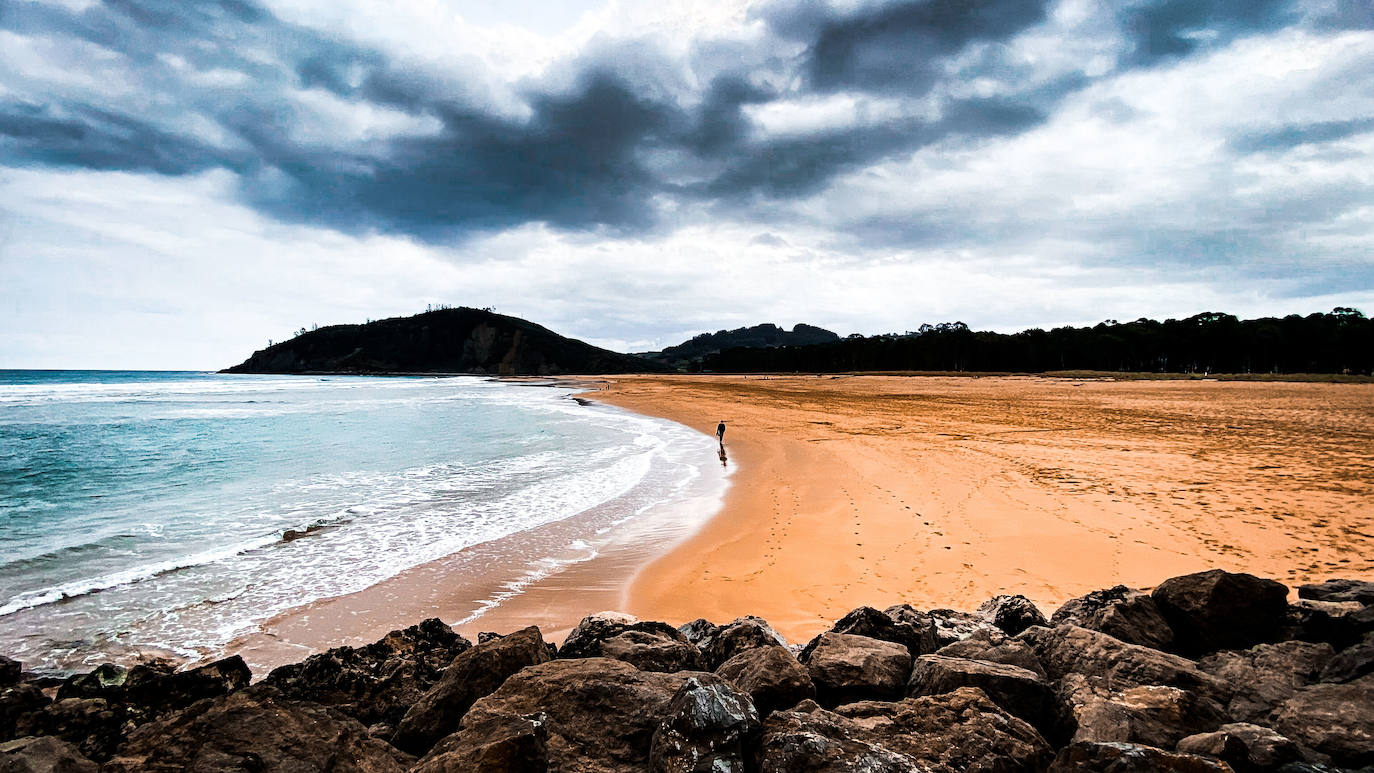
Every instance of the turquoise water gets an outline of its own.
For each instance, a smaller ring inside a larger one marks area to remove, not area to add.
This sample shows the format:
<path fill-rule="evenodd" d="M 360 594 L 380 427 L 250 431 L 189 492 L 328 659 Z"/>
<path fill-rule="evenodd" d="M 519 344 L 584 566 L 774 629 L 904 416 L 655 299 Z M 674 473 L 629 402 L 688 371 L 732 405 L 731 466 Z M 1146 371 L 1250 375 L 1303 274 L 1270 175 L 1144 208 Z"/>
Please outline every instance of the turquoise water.
<path fill-rule="evenodd" d="M 68 670 L 152 648 L 194 658 L 205 657 L 275 614 L 319 599 L 357 591 L 419 564 L 598 508 L 612 524 L 624 523 L 696 487 L 723 484 L 710 438 L 679 425 L 570 399 L 574 389 L 456 378 L 291 377 L 149 372 L 0 371 L 0 652 L 40 667 Z M 528 563 L 548 570 L 548 556 L 529 555 Z"/>

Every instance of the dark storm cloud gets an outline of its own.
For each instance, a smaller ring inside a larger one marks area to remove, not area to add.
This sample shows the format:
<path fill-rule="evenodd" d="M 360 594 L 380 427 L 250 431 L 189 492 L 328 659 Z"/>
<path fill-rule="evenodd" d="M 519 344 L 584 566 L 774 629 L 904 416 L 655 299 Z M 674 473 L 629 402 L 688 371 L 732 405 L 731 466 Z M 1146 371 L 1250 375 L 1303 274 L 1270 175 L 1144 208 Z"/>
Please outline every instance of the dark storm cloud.
<path fill-rule="evenodd" d="M 1276 29 L 1295 21 L 1296 15 L 1290 0 L 1155 0 L 1126 6 L 1119 12 L 1125 30 L 1134 42 L 1132 59 L 1135 63 L 1149 65 L 1161 60 L 1183 57 L 1200 50 L 1224 44 L 1244 35 Z"/>
<path fill-rule="evenodd" d="M 1333 142 L 1374 130 L 1374 117 L 1348 120 L 1289 125 L 1266 131 L 1247 133 L 1231 139 L 1230 146 L 1241 153 L 1284 151 L 1300 146 Z"/>

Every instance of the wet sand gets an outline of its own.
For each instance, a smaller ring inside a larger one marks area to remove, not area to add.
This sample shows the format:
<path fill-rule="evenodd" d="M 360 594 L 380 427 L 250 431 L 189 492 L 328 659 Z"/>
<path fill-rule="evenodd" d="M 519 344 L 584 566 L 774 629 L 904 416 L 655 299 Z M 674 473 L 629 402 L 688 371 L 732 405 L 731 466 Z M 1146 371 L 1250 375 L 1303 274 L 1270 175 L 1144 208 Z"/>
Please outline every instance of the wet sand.
<path fill-rule="evenodd" d="M 806 377 L 622 376 L 590 397 L 713 433 L 718 418 L 727 419 L 726 450 L 738 469 L 723 511 L 700 532 L 638 573 L 625 603 L 630 613 L 677 624 L 700 616 L 720 622 L 745 614 L 762 615 L 791 641 L 804 641 L 857 605 L 970 608 L 997 593 L 1024 593 L 1049 613 L 1067 598 L 1119 583 L 1143 587 L 1169 576 L 1216 567 L 1274 577 L 1291 585 L 1339 577 L 1374 578 L 1374 384 L 1079 380 L 1031 377 Z"/>

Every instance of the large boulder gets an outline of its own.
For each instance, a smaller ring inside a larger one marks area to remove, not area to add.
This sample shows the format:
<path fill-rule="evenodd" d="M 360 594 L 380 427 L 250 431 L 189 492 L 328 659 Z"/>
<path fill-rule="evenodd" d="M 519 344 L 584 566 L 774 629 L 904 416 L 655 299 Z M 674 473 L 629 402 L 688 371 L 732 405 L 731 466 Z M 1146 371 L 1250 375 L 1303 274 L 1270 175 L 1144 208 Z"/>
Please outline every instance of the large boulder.
<path fill-rule="evenodd" d="M 706 664 L 712 671 L 734 656 L 748 649 L 766 646 L 787 646 L 786 640 L 769 626 L 764 619 L 752 616 L 746 616 L 719 627 L 705 639 L 705 643 L 696 642 L 705 657 Z"/>
<path fill-rule="evenodd" d="M 1300 599 L 1330 602 L 1356 602 L 1366 606 L 1374 605 L 1374 582 L 1350 579 L 1331 579 L 1319 584 L 1303 584 L 1298 587 L 1298 595 Z"/>
<path fill-rule="evenodd" d="M 1125 642 L 1166 651 L 1172 643 L 1173 633 L 1151 595 L 1119 585 L 1108 589 L 1098 590 L 1066 602 L 1051 616 L 1050 623 L 1055 626 L 1069 624 L 1105 633 Z"/>
<path fill-rule="evenodd" d="M 1025 642 L 1017 638 L 1010 638 L 995 630 L 981 630 L 975 632 L 967 638 L 952 643 L 937 650 L 934 654 L 950 657 L 954 657 L 1010 665 L 1031 671 L 1043 677 L 1045 673 L 1033 649 Z"/>
<path fill-rule="evenodd" d="M 1168 686 L 1195 691 L 1220 701 L 1228 701 L 1233 689 L 1223 681 L 1198 669 L 1195 662 L 1183 657 L 1120 641 L 1106 634 L 1070 625 L 1064 625 L 1052 629 L 1039 627 L 1029 629 L 1017 637 L 1032 648 L 1050 680 L 1061 680 L 1071 673 L 1090 676 L 1100 680 L 1103 687 L 1112 690 L 1122 690 L 1140 686 Z"/>
<path fill-rule="evenodd" d="M 76 746 L 81 754 L 97 762 L 103 762 L 108 759 L 123 740 L 130 718 L 124 705 L 101 698 L 68 698 L 53 702 L 40 710 L 20 717 L 15 726 L 18 736 L 55 736 Z"/>
<path fill-rule="evenodd" d="M 133 730 L 117 755 L 103 766 L 104 773 L 135 773 L 145 771 L 195 770 L 199 773 L 226 773 L 250 770 L 349 773 L 400 773 L 410 767 L 411 758 L 382 741 L 370 737 L 362 724 L 332 709 L 311 703 L 286 700 L 277 689 L 260 684 L 213 700 L 207 700 Z"/>
<path fill-rule="evenodd" d="M 1015 666 L 936 655 L 924 655 L 916 659 L 907 688 L 907 696 L 912 697 L 946 694 L 962 687 L 975 687 L 980 689 L 996 704 L 1008 712 L 1042 729 L 1042 724 L 1052 715 L 1054 698 L 1052 689 L 1040 674 Z"/>
<path fill-rule="evenodd" d="M 530 773 L 546 771 L 548 767 L 547 730 L 546 718 L 542 713 L 526 717 L 499 717 L 469 727 L 444 739 L 412 769 L 410 773 Z"/>
<path fill-rule="evenodd" d="M 55 698 L 61 700 L 72 698 L 94 698 L 119 699 L 129 674 L 129 668 L 111 663 L 105 663 L 88 672 L 73 675 L 67 678 L 59 685 Z M 165 669 L 154 665 L 162 673 L 170 673 L 172 669 Z"/>
<path fill-rule="evenodd" d="M 1338 651 L 1358 642 L 1366 635 L 1374 631 L 1374 608 L 1349 602 L 1329 602 L 1302 600 L 1288 607 L 1287 630 L 1282 638 L 1330 644 Z"/>
<path fill-rule="evenodd" d="M 1182 654 L 1196 656 L 1224 649 L 1241 649 L 1279 639 L 1285 630 L 1288 612 L 1287 587 L 1273 580 L 1259 578 L 1248 574 L 1211 570 L 1165 580 L 1151 594 L 1174 633 L 1174 650 Z"/>
<path fill-rule="evenodd" d="M 1179 752 L 1213 757 L 1225 761 L 1239 773 L 1270 773 L 1287 764 L 1302 761 L 1302 754 L 1296 743 L 1267 727 L 1243 723 L 1224 724 L 1214 732 L 1190 736 L 1180 740 L 1176 748 Z"/>
<path fill-rule="evenodd" d="M 1261 644 L 1247 650 L 1226 650 L 1207 656 L 1198 662 L 1199 669 L 1228 683 L 1235 690 L 1227 710 L 1236 721 L 1264 723 L 1272 710 L 1290 697 L 1300 688 L 1317 682 L 1324 668 L 1334 656 L 1330 645 L 1296 641 L 1287 641 L 1274 644 Z"/>
<path fill-rule="evenodd" d="M 264 680 L 292 699 L 312 701 L 334 707 L 368 725 L 379 723 L 393 726 L 400 721 L 407 709 L 436 684 L 442 671 L 460 654 L 470 648 L 471 644 L 438 618 L 431 618 L 411 627 L 391 632 L 378 641 L 363 647 L 339 647 L 311 656 L 302 662 L 274 669 Z"/>
<path fill-rule="evenodd" d="M 647 656 L 645 648 L 679 652 L 678 658 L 692 657 L 684 653 L 697 650 L 686 636 L 677 629 L 665 623 L 652 621 L 641 621 L 633 616 L 619 612 L 601 612 L 584 618 L 568 635 L 559 651 L 560 658 L 616 657 L 609 652 L 604 651 L 605 642 L 612 639 L 619 639 L 613 650 L 624 654 L 636 649 Z M 622 638 L 626 632 L 634 632 L 642 635 L 631 639 Z M 668 670 L 661 667 L 645 670 Z"/>
<path fill-rule="evenodd" d="M 628 630 L 604 640 L 600 644 L 600 655 L 627 662 L 642 670 L 664 672 L 672 672 L 689 670 L 698 671 L 703 668 L 703 657 L 699 650 L 674 629 L 670 629 L 674 635 L 640 630 Z"/>
<path fill-rule="evenodd" d="M 1330 756 L 1335 764 L 1354 768 L 1374 763 L 1374 696 L 1374 676 L 1367 676 L 1348 683 L 1322 683 L 1301 688 L 1273 711 L 1270 724 L 1276 730 L 1297 742 Z"/>
<path fill-rule="evenodd" d="M 1058 693 L 1065 711 L 1060 716 L 1061 732 L 1072 731 L 1068 739 L 1074 742 L 1122 742 L 1172 749 L 1183 737 L 1215 730 L 1230 719 L 1222 706 L 1214 700 L 1181 688 L 1162 686 L 1141 686 L 1120 690 L 1102 688 L 1100 680 L 1075 674 L 1062 681 Z"/>
<path fill-rule="evenodd" d="M 19 683 L 22 678 L 22 664 L 18 661 L 2 656 L 0 656 L 0 689 L 6 688 Z"/>
<path fill-rule="evenodd" d="M 138 665 L 129 671 L 122 686 L 121 697 L 141 719 L 152 718 L 208 698 L 220 697 L 248 686 L 252 676 L 250 669 L 239 655 L 235 655 L 186 671 L 171 673 L 157 666 Z"/>
<path fill-rule="evenodd" d="M 908 615 L 899 620 L 888 614 L 871 607 L 859 607 L 846 615 L 834 624 L 830 630 L 835 633 L 863 636 L 904 645 L 913 658 L 923 654 L 934 652 L 937 644 L 934 622 L 927 616 Z"/>
<path fill-rule="evenodd" d="M 801 658 L 816 688 L 817 699 L 822 705 L 831 706 L 862 700 L 894 700 L 902 696 L 911 671 L 912 658 L 904 645 L 858 636 L 825 632 L 809 645 Z"/>
<path fill-rule="evenodd" d="M 747 694 L 741 692 L 723 680 L 703 674 L 691 677 L 680 687 L 667 708 L 667 714 L 653 735 L 649 760 L 651 770 L 657 773 L 709 773 L 745 770 L 746 744 L 760 727 L 759 717 Z"/>
<path fill-rule="evenodd" d="M 437 683 L 406 711 L 397 726 L 393 741 L 398 748 L 418 755 L 426 752 L 441 738 L 457 730 L 464 715 L 478 699 L 493 692 L 512 675 L 529 666 L 550 661 L 549 650 L 537 627 L 529 627 L 467 649 L 454 658 Z"/>
<path fill-rule="evenodd" d="M 560 659 L 527 668 L 510 677 L 496 691 L 477 701 L 465 716 L 454 743 L 463 743 L 473 729 L 501 719 L 509 720 L 543 714 L 545 718 L 549 769 L 564 771 L 596 771 L 600 773 L 643 771 L 649 758 L 653 738 L 679 689 L 692 677 L 706 683 L 713 676 L 696 672 L 661 673 L 641 671 L 626 663 L 608 658 Z"/>
<path fill-rule="evenodd" d="M 1054 752 L 1030 725 L 1002 711 L 977 689 L 963 688 L 947 694 L 891 702 L 856 702 L 829 712 L 808 701 L 792 711 L 777 712 L 765 721 L 754 767 L 762 773 L 867 771 L 871 773 L 934 773 L 1018 771 L 1042 771 Z"/>
<path fill-rule="evenodd" d="M 1374 672 L 1374 632 L 1366 635 L 1362 641 L 1341 651 L 1333 656 L 1322 669 L 1318 680 L 1325 682 L 1349 682 Z"/>
<path fill-rule="evenodd" d="M 928 619 L 935 628 L 937 649 L 969 637 L 980 631 L 1005 633 L 997 627 L 984 615 L 948 609 L 938 609 L 922 612 L 907 605 L 899 605 L 885 611 L 897 620 L 910 619 L 917 620 Z"/>
<path fill-rule="evenodd" d="M 17 724 L 29 714 L 40 711 L 53 702 L 39 686 L 30 682 L 23 682 L 8 688 L 0 690 L 0 741 L 16 738 Z"/>
<path fill-rule="evenodd" d="M 775 645 L 746 649 L 717 668 L 715 673 L 749 695 L 759 714 L 765 717 L 775 711 L 792 707 L 804 700 L 815 698 L 816 690 L 808 671 L 787 648 Z"/>
<path fill-rule="evenodd" d="M 1033 626 L 1045 626 L 1049 624 L 1042 612 L 1024 595 L 998 595 L 978 606 L 978 613 L 1007 635 L 1014 636 Z"/>
<path fill-rule="evenodd" d="M 1048 769 L 1048 773 L 1234 773 L 1231 767 L 1222 761 L 1190 754 L 1168 751 L 1143 745 L 1111 742 L 1085 742 L 1072 744 L 1061 749 Z"/>
<path fill-rule="evenodd" d="M 98 773 L 99 766 L 79 753 L 78 749 L 71 744 L 51 736 L 27 737 L 0 744 L 0 773 Z"/>

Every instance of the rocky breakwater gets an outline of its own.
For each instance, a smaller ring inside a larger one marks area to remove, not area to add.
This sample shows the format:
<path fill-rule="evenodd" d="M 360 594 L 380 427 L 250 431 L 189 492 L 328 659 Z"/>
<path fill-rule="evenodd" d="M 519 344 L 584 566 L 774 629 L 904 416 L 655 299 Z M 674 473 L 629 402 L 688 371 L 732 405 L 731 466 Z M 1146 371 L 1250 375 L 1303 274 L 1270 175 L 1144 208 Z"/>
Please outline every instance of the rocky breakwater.
<path fill-rule="evenodd" d="M 1213 570 L 1167 580 L 1148 593 L 1119 586 L 1069 601 L 1048 618 L 1024 597 L 998 596 L 974 611 L 857 608 L 805 646 L 789 645 L 760 618 L 746 617 L 722 625 L 700 620 L 676 628 L 611 612 L 589 616 L 555 650 L 536 628 L 480 637 L 475 647 L 438 620 L 429 620 L 361 648 L 341 647 L 273 671 L 256 684 L 237 657 L 179 672 L 158 665 L 112 666 L 61 679 L 27 673 L 14 661 L 0 659 L 0 771 L 329 771 L 453 773 L 468 771 L 678 772 L 903 771 L 926 773 L 1041 771 L 1309 772 L 1374 770 L 1374 582 L 1336 581 L 1301 587 L 1295 604 L 1279 582 Z"/>

